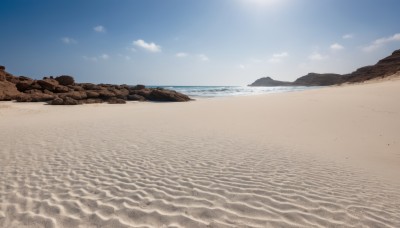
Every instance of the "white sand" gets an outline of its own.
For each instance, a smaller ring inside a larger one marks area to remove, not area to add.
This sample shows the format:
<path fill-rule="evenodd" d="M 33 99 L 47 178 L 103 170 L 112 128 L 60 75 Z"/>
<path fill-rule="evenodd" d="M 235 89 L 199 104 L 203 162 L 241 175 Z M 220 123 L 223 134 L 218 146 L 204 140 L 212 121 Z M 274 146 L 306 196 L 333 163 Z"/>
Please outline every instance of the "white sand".
<path fill-rule="evenodd" d="M 233 98 L 205 99 L 187 103 L 131 103 L 124 105 L 49 106 L 43 104 L 0 102 L 0 227 L 400 227 L 400 81 L 394 80 L 371 84 L 347 86 L 292 93 Z"/>

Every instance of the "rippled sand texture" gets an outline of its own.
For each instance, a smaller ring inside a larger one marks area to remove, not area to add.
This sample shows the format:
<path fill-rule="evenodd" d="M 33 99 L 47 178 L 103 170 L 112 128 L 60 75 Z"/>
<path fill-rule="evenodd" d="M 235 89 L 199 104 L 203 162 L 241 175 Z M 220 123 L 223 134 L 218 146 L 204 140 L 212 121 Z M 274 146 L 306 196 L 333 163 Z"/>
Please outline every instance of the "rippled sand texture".
<path fill-rule="evenodd" d="M 207 123 L 189 124 L 196 122 L 190 115 L 178 122 L 173 114 L 188 109 L 196 110 L 198 106 L 194 102 L 190 104 L 141 104 L 84 106 L 76 107 L 51 107 L 38 104 L 2 104 L 1 116 L 0 181 L 0 227 L 400 227 L 400 186 L 394 182 L 388 182 L 349 165 L 298 151 L 295 146 L 285 146 L 258 139 L 252 140 L 239 134 L 206 127 Z"/>

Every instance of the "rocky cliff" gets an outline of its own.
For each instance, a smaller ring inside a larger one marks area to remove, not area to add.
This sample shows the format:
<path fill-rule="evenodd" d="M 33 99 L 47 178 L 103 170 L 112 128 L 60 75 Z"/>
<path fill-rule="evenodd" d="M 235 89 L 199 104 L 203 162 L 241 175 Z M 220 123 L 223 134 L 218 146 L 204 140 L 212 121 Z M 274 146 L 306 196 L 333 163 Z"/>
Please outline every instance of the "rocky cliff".
<path fill-rule="evenodd" d="M 293 82 L 293 85 L 298 86 L 327 86 L 332 85 L 339 84 L 343 82 L 343 76 L 339 74 L 334 74 L 330 73 L 324 74 L 310 73 L 297 79 Z"/>
<path fill-rule="evenodd" d="M 266 78 L 261 78 L 257 80 L 249 86 L 324 86 L 335 85 L 345 83 L 352 83 L 361 82 L 369 80 L 376 78 L 383 78 L 387 76 L 392 75 L 399 71 L 400 71 L 400 50 L 396 50 L 389 56 L 379 61 L 375 65 L 362 67 L 351 73 L 343 75 L 330 73 L 328 74 L 324 74 L 310 73 L 304 76 L 300 77 L 293 82 L 283 82 L 274 80 L 268 77 Z"/>
<path fill-rule="evenodd" d="M 366 66 L 358 69 L 350 74 L 344 75 L 346 83 L 347 82 L 361 82 L 372 79 L 377 78 L 383 78 L 390 75 L 394 74 L 399 71 L 400 71 L 400 49 L 395 51 L 391 55 L 379 61 L 374 65 L 370 66 Z"/>

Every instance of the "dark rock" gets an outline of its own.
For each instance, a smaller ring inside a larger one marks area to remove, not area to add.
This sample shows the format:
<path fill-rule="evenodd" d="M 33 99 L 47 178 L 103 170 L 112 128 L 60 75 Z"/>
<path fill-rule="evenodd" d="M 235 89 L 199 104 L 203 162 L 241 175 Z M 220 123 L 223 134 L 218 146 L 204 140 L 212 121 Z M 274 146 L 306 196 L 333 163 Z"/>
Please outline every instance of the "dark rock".
<path fill-rule="evenodd" d="M 36 82 L 38 81 L 34 81 L 27 89 L 28 90 L 40 90 L 43 88 Z"/>
<path fill-rule="evenodd" d="M 34 81 L 30 78 L 25 76 L 20 76 L 17 78 L 21 81 Z"/>
<path fill-rule="evenodd" d="M 150 96 L 146 97 L 148 100 L 155 101 L 169 101 L 178 102 L 189 101 L 190 99 L 187 95 L 171 90 L 165 90 L 153 89 L 150 94 Z"/>
<path fill-rule="evenodd" d="M 343 76 L 339 74 L 324 74 L 310 73 L 305 76 L 303 76 L 297 79 L 293 84 L 299 86 L 328 86 L 343 83 Z"/>
<path fill-rule="evenodd" d="M 274 86 L 291 86 L 292 84 L 291 82 L 279 81 L 273 79 L 269 77 L 265 77 L 261 78 L 256 80 L 256 81 L 249 85 L 250 86 L 263 86 L 267 87 Z"/>
<path fill-rule="evenodd" d="M 19 81 L 16 85 L 17 89 L 22 92 L 23 92 L 29 88 L 30 88 L 34 81 L 32 80 L 21 80 L 23 81 Z"/>
<path fill-rule="evenodd" d="M 130 88 L 132 90 L 142 90 L 146 88 L 144 85 L 141 85 L 139 84 Z"/>
<path fill-rule="evenodd" d="M 132 94 L 134 95 L 129 95 L 127 96 L 127 100 L 132 101 L 145 101 L 146 99 L 146 98 L 142 96 L 137 94 Z"/>
<path fill-rule="evenodd" d="M 5 69 L 5 66 L 0 65 L 0 71 L 5 71 L 6 67 Z"/>
<path fill-rule="evenodd" d="M 64 86 L 73 85 L 75 82 L 74 78 L 71 76 L 65 75 L 61 75 L 63 76 L 56 77 L 55 80 L 59 82 L 59 84 Z"/>

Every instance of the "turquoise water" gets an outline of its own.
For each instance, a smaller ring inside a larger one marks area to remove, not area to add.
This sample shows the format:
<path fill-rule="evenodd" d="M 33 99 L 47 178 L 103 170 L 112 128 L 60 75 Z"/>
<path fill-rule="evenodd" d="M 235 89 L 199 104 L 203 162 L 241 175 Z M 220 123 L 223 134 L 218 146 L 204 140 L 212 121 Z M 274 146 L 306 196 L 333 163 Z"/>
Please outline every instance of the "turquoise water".
<path fill-rule="evenodd" d="M 291 92 L 296 91 L 300 91 L 318 88 L 320 87 L 291 86 L 279 87 L 260 87 L 238 86 L 147 86 L 152 88 L 157 87 L 161 87 L 161 88 L 174 90 L 185 94 L 192 97 L 217 97 L 236 96 L 255 95 L 273 93 Z"/>

